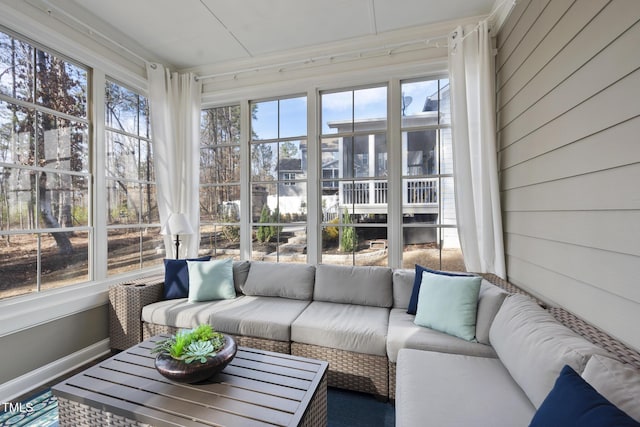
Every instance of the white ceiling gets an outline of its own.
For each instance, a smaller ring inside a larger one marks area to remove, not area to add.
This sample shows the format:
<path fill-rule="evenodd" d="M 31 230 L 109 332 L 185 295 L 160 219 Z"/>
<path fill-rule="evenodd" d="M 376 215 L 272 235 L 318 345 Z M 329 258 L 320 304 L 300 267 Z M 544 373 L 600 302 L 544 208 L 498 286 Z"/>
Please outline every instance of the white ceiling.
<path fill-rule="evenodd" d="M 145 59 L 157 61 L 179 69 L 191 68 L 285 52 L 292 49 L 316 47 L 324 44 L 367 37 L 376 37 L 386 32 L 489 14 L 497 0 L 184 0 L 41 0 L 47 8 L 67 20 L 79 21 Z"/>

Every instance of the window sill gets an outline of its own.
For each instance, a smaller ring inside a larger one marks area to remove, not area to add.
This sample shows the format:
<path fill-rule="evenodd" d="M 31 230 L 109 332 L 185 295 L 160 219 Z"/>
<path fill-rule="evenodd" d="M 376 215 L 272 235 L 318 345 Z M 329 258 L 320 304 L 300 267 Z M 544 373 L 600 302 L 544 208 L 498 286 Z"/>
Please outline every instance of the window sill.
<path fill-rule="evenodd" d="M 160 268 L 146 270 L 122 275 L 104 280 L 84 283 L 27 295 L 10 298 L 0 301 L 0 337 L 8 335 L 46 323 L 51 321 L 106 304 L 108 300 L 108 289 L 110 285 L 130 280 L 159 272 Z"/>

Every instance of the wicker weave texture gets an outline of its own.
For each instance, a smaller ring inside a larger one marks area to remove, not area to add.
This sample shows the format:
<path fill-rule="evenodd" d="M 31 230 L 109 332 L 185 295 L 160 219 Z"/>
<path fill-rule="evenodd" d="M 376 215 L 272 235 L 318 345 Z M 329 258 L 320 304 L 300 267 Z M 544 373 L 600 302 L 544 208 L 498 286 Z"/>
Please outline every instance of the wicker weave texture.
<path fill-rule="evenodd" d="M 299 425 L 303 427 L 326 427 L 328 422 L 327 389 L 327 376 L 325 374 L 300 424 Z"/>
<path fill-rule="evenodd" d="M 142 341 L 142 335 L 141 313 L 144 306 L 160 300 L 163 292 L 164 274 L 139 279 L 129 282 L 112 285 L 109 289 L 109 310 L 110 342 L 111 348 L 122 350 L 126 349 Z"/>
<path fill-rule="evenodd" d="M 389 399 L 394 400 L 395 400 L 396 382 L 396 363 L 394 362 L 389 361 Z"/>
<path fill-rule="evenodd" d="M 59 424 L 62 427 L 68 426 L 71 427 L 81 427 L 110 426 L 119 427 L 123 426 L 130 427 L 152 427 L 148 424 L 140 423 L 134 420 L 111 413 L 60 397 L 57 397 L 58 402 Z"/>
<path fill-rule="evenodd" d="M 378 356 L 352 352 L 331 348 L 293 342 L 291 346 L 291 354 L 298 356 L 329 361 L 328 386 L 373 394 L 386 399 L 389 395 L 388 360 L 386 356 Z"/>
<path fill-rule="evenodd" d="M 549 308 L 549 310 L 554 317 L 562 323 L 591 342 L 601 347 L 611 353 L 620 360 L 633 366 L 640 370 L 640 354 L 609 335 L 593 326 L 569 312 L 561 308 Z"/>

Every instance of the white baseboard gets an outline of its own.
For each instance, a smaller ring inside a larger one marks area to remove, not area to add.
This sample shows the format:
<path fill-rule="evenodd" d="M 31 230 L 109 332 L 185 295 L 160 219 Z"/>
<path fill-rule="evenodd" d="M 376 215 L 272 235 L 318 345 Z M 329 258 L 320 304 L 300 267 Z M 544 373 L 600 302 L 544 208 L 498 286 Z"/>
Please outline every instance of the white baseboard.
<path fill-rule="evenodd" d="M 10 402 L 20 396 L 31 390 L 49 382 L 60 376 L 65 374 L 97 358 L 105 355 L 110 352 L 110 342 L 108 338 L 58 360 L 55 361 L 5 383 L 0 385 L 0 402 Z"/>

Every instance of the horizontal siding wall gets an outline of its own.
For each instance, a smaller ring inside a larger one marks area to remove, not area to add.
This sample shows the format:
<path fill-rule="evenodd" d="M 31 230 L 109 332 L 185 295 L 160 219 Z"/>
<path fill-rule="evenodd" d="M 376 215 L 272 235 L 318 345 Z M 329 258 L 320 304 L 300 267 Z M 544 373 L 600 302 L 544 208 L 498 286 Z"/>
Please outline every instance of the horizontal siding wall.
<path fill-rule="evenodd" d="M 508 279 L 553 305 L 560 305 L 640 351 L 640 338 L 636 327 L 640 322 L 640 124 L 640 0 L 519 0 L 497 36 L 496 79 L 501 182 Z"/>

